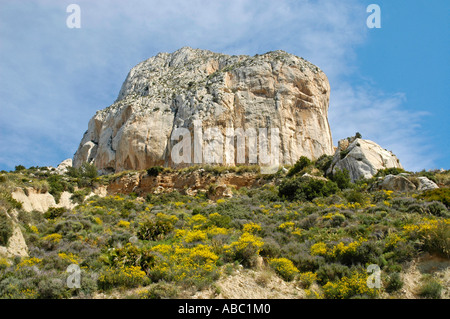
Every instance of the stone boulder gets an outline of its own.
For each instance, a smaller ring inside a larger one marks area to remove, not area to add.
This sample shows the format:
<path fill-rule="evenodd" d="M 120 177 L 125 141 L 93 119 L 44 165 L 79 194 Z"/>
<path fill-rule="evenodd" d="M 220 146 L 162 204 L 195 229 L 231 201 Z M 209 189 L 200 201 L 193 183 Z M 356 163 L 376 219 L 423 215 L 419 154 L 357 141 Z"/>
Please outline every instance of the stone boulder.
<path fill-rule="evenodd" d="M 55 170 L 56 173 L 60 175 L 62 175 L 66 173 L 68 168 L 71 167 L 72 167 L 72 159 L 70 158 L 63 161 L 59 164 Z"/>
<path fill-rule="evenodd" d="M 423 191 L 435 189 L 440 187 L 434 182 L 427 178 L 422 176 L 423 177 L 418 177 L 419 183 L 418 191 Z"/>
<path fill-rule="evenodd" d="M 382 180 L 380 184 L 379 182 L 379 188 L 381 189 L 390 190 L 398 192 L 410 192 L 416 190 L 416 185 L 406 177 L 401 175 L 386 175 Z"/>
<path fill-rule="evenodd" d="M 384 149 L 373 141 L 361 139 L 362 138 L 354 138 L 350 140 L 346 139 L 339 141 L 338 147 L 334 155 L 331 165 L 327 172 L 328 174 L 333 173 L 338 169 L 342 170 L 346 169 L 349 173 L 352 182 L 362 178 L 371 178 L 376 174 L 378 170 L 388 168 L 402 168 L 399 159 L 391 152 Z"/>

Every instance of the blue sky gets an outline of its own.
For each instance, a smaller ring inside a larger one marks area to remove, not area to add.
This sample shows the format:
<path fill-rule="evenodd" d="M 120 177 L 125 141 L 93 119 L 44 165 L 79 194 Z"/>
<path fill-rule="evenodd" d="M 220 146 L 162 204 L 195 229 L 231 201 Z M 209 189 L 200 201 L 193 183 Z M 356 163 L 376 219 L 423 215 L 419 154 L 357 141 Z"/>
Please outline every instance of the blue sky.
<path fill-rule="evenodd" d="M 0 170 L 10 170 L 19 164 L 27 166 L 55 166 L 63 160 L 73 156 L 92 116 L 99 110 L 113 103 L 128 72 L 134 65 L 160 52 L 172 52 L 184 46 L 188 46 L 231 54 L 259 54 L 278 49 L 303 57 L 320 67 L 328 76 L 331 87 L 329 118 L 334 142 L 358 132 L 396 154 L 405 168 L 414 171 L 439 168 L 450 169 L 449 116 L 448 108 L 449 92 L 450 23 L 449 19 L 450 1 L 354 0 L 239 0 L 215 1 L 193 0 L 140 1 L 100 0 L 95 1 L 33 0 L 0 0 Z M 368 29 L 366 7 L 373 2 L 381 7 L 381 29 Z M 66 8 L 73 2 L 81 7 L 81 29 L 68 29 Z"/>

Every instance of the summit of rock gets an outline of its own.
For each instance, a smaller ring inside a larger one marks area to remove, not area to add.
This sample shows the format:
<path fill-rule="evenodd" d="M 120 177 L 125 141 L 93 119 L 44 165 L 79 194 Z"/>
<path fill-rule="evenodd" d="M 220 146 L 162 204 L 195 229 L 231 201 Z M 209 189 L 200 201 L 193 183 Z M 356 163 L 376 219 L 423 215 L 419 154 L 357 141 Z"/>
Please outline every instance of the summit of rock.
<path fill-rule="evenodd" d="M 176 128 L 186 128 L 192 133 L 195 121 L 200 121 L 203 129 L 216 127 L 224 137 L 227 128 L 249 130 L 268 129 L 275 128 L 279 130 L 280 144 L 279 163 L 284 164 L 294 164 L 301 155 L 314 159 L 333 152 L 332 138 L 328 120 L 328 112 L 330 87 L 326 75 L 317 67 L 304 59 L 280 50 L 254 56 L 221 54 L 205 50 L 184 47 L 172 53 L 160 53 L 140 63 L 131 69 L 122 86 L 115 102 L 110 106 L 97 112 L 90 122 L 73 160 L 74 167 L 78 167 L 84 162 L 94 163 L 103 173 L 133 169 L 144 169 L 154 165 L 177 166 L 171 158 L 171 152 L 178 139 L 172 139 Z M 207 148 L 208 139 L 204 135 L 202 143 L 206 145 L 203 154 L 207 153 L 219 163 L 224 163 L 229 153 L 221 148 L 225 143 Z M 248 143 L 245 152 L 245 161 L 249 164 Z"/>

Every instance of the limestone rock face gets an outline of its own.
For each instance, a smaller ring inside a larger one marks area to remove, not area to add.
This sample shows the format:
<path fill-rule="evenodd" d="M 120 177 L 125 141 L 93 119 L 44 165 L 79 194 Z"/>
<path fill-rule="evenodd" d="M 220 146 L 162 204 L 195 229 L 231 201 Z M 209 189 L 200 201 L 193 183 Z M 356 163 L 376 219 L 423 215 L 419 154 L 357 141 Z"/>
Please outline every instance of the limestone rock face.
<path fill-rule="evenodd" d="M 11 219 L 13 227 L 13 232 L 6 246 L 0 246 L 0 256 L 10 258 L 15 256 L 26 257 L 28 256 L 28 248 L 20 227 L 17 222 L 17 218 L 18 212 L 13 210 L 11 216 L 7 212 L 7 218 Z"/>
<path fill-rule="evenodd" d="M 302 154 L 312 159 L 334 152 L 328 118 L 329 95 L 330 87 L 326 75 L 317 67 L 303 59 L 282 51 L 276 51 L 254 56 L 233 56 L 185 47 L 173 53 L 161 53 L 135 66 L 129 73 L 115 102 L 107 108 L 97 112 L 90 122 L 73 160 L 74 167 L 78 167 L 84 162 L 92 163 L 103 173 L 127 170 L 141 170 L 158 164 L 173 167 L 188 163 L 201 164 L 220 164 L 253 163 L 255 159 L 250 156 L 249 145 L 255 145 L 257 141 L 246 137 L 245 147 L 226 148 L 234 138 L 226 139 L 227 128 L 237 132 L 240 128 L 251 136 L 253 128 L 257 134 L 259 142 L 263 133 L 258 129 L 267 129 L 268 144 L 257 144 L 258 152 L 257 162 L 261 164 L 263 151 L 272 148 L 271 129 L 277 129 L 279 156 L 276 160 L 281 164 L 294 164 Z M 180 129 L 187 129 L 192 139 L 186 139 L 186 146 L 176 154 L 185 156 L 183 161 L 174 161 L 171 150 L 184 139 L 177 135 Z"/>
<path fill-rule="evenodd" d="M 355 138 L 351 140 L 343 140 L 339 141 L 338 147 L 333 158 L 332 163 L 327 173 L 335 172 L 337 168 L 341 170 L 347 169 L 349 173 L 350 177 L 353 182 L 361 178 L 370 178 L 376 174 L 378 170 L 388 168 L 402 168 L 402 167 L 397 157 L 393 154 L 372 141 L 358 138 Z"/>
<path fill-rule="evenodd" d="M 419 181 L 419 185 L 418 190 L 421 191 L 423 191 L 435 189 L 440 187 L 434 182 L 427 178 L 422 176 L 423 177 L 418 177 Z"/>
<path fill-rule="evenodd" d="M 44 213 L 51 207 L 63 207 L 68 209 L 72 209 L 77 205 L 72 202 L 70 198 L 72 194 L 66 191 L 61 193 L 61 197 L 59 203 L 57 204 L 54 198 L 49 192 L 41 193 L 32 188 L 27 188 L 25 193 L 22 188 L 17 188 L 10 194 L 14 199 L 22 203 L 22 207 L 26 212 L 30 212 L 34 210 Z"/>
<path fill-rule="evenodd" d="M 72 159 L 66 159 L 59 164 L 55 170 L 56 173 L 61 175 L 67 172 L 68 167 L 72 167 L 73 162 Z"/>

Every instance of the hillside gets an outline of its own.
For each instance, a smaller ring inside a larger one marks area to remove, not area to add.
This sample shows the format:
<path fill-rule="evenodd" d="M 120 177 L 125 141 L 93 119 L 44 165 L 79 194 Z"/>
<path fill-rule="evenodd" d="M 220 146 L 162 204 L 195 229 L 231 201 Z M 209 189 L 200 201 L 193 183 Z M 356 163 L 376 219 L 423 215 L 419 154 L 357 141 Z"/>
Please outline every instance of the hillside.
<path fill-rule="evenodd" d="M 332 157 L 323 157 L 312 162 L 302 158 L 293 166 L 288 166 L 271 175 L 260 174 L 258 166 L 239 166 L 231 167 L 207 166 L 178 169 L 155 167 L 145 170 L 98 176 L 96 169 L 88 164 L 62 172 L 47 168 L 26 168 L 18 166 L 15 171 L 0 173 L 0 298 L 450 298 L 450 212 L 450 171 L 406 172 L 398 168 L 379 170 L 375 176 L 352 183 L 347 172 L 338 171 L 330 175 L 325 174 Z M 378 265 L 382 271 L 380 288 L 368 288 L 368 265 Z M 440 188 L 419 191 L 423 178 L 436 183 Z M 389 182 L 396 178 L 403 179 L 418 187 L 404 189 L 403 184 Z M 76 287 L 76 272 L 67 272 L 69 266 L 79 269 L 80 287 Z"/>

